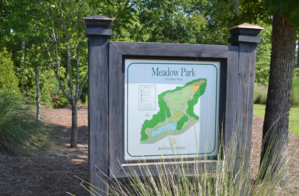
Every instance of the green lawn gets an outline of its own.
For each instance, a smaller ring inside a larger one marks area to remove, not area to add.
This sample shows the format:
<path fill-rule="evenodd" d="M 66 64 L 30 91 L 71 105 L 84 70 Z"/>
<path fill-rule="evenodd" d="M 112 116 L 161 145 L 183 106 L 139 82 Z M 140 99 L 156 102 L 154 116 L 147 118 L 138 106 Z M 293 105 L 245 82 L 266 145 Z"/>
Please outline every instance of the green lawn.
<path fill-rule="evenodd" d="M 298 136 L 299 136 L 299 108 L 291 108 L 290 112 L 289 123 L 289 132 L 290 132 Z M 259 104 L 254 104 L 254 112 L 253 110 L 254 115 L 260 116 L 260 117 L 264 118 L 265 112 L 265 105 Z"/>

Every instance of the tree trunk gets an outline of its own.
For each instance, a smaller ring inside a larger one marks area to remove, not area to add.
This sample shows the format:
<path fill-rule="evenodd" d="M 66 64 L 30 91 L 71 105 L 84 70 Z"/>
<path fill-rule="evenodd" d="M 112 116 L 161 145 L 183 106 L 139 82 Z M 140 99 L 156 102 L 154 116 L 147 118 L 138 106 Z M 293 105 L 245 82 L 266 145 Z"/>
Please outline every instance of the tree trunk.
<path fill-rule="evenodd" d="M 281 17 L 278 15 L 274 15 L 273 20 L 271 61 L 270 68 L 270 73 L 268 91 L 268 96 L 266 104 L 266 110 L 263 129 L 263 143 L 261 155 L 260 180 L 269 177 L 274 177 L 281 172 L 285 172 L 281 184 L 284 184 L 287 180 L 288 176 L 287 167 L 288 141 L 288 126 L 289 120 L 290 98 L 291 93 L 293 72 L 295 61 L 296 34 L 296 30 Z M 266 173 L 262 172 L 268 170 Z"/>
<path fill-rule="evenodd" d="M 71 141 L 71 146 L 72 148 L 76 148 L 77 146 L 78 135 L 77 122 L 77 101 L 75 101 L 74 98 L 71 102 L 72 110 L 72 124 Z"/>
<path fill-rule="evenodd" d="M 36 65 L 35 68 L 35 78 L 37 90 L 36 97 L 36 107 L 37 105 L 36 119 L 37 123 L 40 119 L 40 93 L 39 78 L 39 74 L 38 65 Z"/>

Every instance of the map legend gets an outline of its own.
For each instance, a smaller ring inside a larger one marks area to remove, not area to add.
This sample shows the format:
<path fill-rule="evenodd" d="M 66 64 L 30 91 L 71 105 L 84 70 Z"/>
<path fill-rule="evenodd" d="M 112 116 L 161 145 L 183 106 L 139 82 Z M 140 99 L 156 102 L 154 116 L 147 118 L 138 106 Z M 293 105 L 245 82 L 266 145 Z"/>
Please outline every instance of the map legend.
<path fill-rule="evenodd" d="M 156 108 L 156 86 L 154 85 L 140 85 L 139 88 L 139 110 L 155 110 Z"/>

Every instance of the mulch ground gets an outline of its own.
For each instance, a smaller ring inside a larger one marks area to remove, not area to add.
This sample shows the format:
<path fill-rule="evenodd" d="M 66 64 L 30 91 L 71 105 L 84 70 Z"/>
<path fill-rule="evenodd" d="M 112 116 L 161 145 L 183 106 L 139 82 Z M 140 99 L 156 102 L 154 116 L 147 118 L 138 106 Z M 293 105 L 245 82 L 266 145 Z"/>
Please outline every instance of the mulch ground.
<path fill-rule="evenodd" d="M 41 111 L 42 118 L 52 124 L 54 133 L 58 141 L 56 145 L 60 147 L 42 156 L 29 157 L 21 156 L 19 157 L 0 152 L 0 196 L 34 196 L 39 195 L 48 196 L 63 196 L 70 192 L 79 196 L 90 195 L 80 186 L 81 180 L 74 177 L 77 176 L 87 181 L 88 169 L 88 135 L 87 106 L 78 106 L 78 123 L 79 131 L 78 148 L 74 149 L 70 148 L 71 117 L 71 108 L 57 109 L 45 109 Z M 254 176 L 256 176 L 258 170 L 259 156 L 261 147 L 263 119 L 257 116 L 253 116 L 252 148 L 252 152 Z M 299 172 L 299 152 L 292 155 L 290 162 L 290 171 L 291 176 Z M 290 153 L 297 149 L 299 142 L 299 137 L 289 134 L 289 149 Z"/>

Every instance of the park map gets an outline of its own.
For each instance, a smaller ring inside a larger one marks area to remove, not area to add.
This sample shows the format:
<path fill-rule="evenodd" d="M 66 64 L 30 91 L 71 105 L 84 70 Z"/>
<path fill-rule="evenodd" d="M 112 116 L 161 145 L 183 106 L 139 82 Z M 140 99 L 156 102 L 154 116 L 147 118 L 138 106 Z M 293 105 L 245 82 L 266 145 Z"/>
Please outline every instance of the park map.
<path fill-rule="evenodd" d="M 152 144 L 157 142 L 170 135 L 178 135 L 183 133 L 186 131 L 196 123 L 199 122 L 199 117 L 194 112 L 194 107 L 198 102 L 199 98 L 205 93 L 207 83 L 207 79 L 201 78 L 190 81 L 183 86 L 179 86 L 172 90 L 168 90 L 158 95 L 159 112 L 153 116 L 151 120 L 145 120 L 142 126 L 140 144 Z"/>

